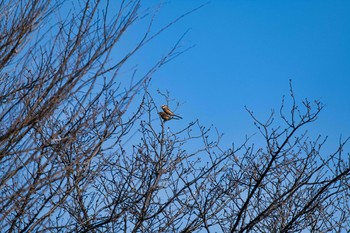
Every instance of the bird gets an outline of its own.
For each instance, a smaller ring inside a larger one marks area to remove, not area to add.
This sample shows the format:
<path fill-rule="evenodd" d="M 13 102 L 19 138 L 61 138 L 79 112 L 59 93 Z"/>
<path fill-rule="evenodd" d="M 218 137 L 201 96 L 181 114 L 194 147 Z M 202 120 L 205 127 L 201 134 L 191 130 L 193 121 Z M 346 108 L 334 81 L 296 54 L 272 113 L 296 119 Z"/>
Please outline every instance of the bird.
<path fill-rule="evenodd" d="M 164 112 L 158 112 L 158 113 L 160 116 L 164 121 L 164 122 L 169 120 L 172 119 L 171 116 Z"/>
<path fill-rule="evenodd" d="M 164 112 L 165 113 L 170 116 L 175 117 L 177 117 L 181 119 L 183 118 L 181 117 L 180 116 L 175 114 L 171 111 L 167 105 L 162 105 L 161 107 Z"/>

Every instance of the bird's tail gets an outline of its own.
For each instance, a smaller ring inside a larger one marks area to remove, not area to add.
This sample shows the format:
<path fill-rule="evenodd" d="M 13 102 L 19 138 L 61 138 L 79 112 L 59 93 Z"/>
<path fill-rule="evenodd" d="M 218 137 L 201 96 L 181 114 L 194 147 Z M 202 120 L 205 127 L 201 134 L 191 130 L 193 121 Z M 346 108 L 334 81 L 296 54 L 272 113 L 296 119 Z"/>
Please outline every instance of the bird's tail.
<path fill-rule="evenodd" d="M 183 119 L 181 116 L 173 114 L 172 117 L 175 119 Z"/>

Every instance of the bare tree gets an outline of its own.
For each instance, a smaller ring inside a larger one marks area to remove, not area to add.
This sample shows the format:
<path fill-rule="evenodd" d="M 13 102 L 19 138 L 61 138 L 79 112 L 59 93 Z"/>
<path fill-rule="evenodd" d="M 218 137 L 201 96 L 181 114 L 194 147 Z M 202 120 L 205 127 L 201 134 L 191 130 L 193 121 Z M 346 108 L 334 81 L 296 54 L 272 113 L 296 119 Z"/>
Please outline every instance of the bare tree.
<path fill-rule="evenodd" d="M 341 141 L 334 153 L 329 155 L 321 152 L 326 139 L 320 136 L 315 139 L 310 139 L 305 127 L 316 120 L 323 107 L 319 101 L 315 101 L 313 106 L 308 100 L 302 101 L 302 107 L 298 106 L 291 86 L 291 106 L 286 113 L 286 104 L 283 100 L 279 113 L 279 119 L 275 117 L 275 112 L 271 113 L 270 117 L 264 122 L 257 119 L 252 111 L 248 110 L 265 141 L 265 145 L 257 148 L 253 145 L 245 148 L 245 153 L 238 159 L 232 159 L 231 168 L 225 174 L 224 178 L 225 182 L 218 182 L 225 194 L 223 198 L 225 205 L 224 210 L 218 218 L 218 222 L 224 232 L 300 232 L 304 230 L 308 232 L 348 232 L 350 228 L 349 221 L 350 211 L 349 180 L 350 176 L 349 155 L 343 155 L 343 148 L 348 139 Z"/>
<path fill-rule="evenodd" d="M 250 232 L 299 232 L 306 229 L 312 232 L 344 232 L 350 230 L 349 189 L 349 158 L 343 153 L 344 139 L 332 155 L 322 155 L 323 138 L 310 139 L 303 129 L 316 120 L 323 107 L 317 100 L 314 106 L 307 100 L 302 103 L 304 110 L 298 106 L 292 90 L 290 111 L 284 112 L 287 104 L 283 102 L 277 123 L 273 112 L 266 122 L 261 121 L 248 109 L 264 139 L 265 145 L 250 144 L 249 140 L 237 147 L 224 149 L 219 146 L 221 136 L 215 129 L 202 126 L 198 120 L 189 123 L 185 120 L 174 119 L 171 113 L 165 122 L 158 114 L 163 104 L 175 107 L 168 94 L 152 93 L 147 89 L 151 78 L 156 70 L 182 52 L 179 41 L 145 73 L 139 74 L 133 65 L 133 56 L 163 31 L 187 14 L 182 15 L 158 31 L 151 28 L 154 18 L 150 9 L 143 8 L 142 1 L 121 1 L 117 4 L 107 1 L 62 1 L 24 0 L 22 1 L 0 1 L 0 54 L 0 227 L 5 232 Z M 148 19 L 147 26 L 132 48 L 125 50 L 123 41 L 129 30 Z"/>
<path fill-rule="evenodd" d="M 146 16 L 153 12 L 142 7 L 141 1 L 121 1 L 117 4 L 109 1 L 60 1 L 25 0 L 21 1 L 0 1 L 1 28 L 0 53 L 0 104 L 0 185 L 1 189 L 0 210 L 1 227 L 9 232 L 47 231 L 86 230 L 92 228 L 101 217 L 107 215 L 101 210 L 106 210 L 92 192 L 98 180 L 103 178 L 108 151 L 116 150 L 120 153 L 124 153 L 116 148 L 144 112 L 140 101 L 133 101 L 147 86 L 152 75 L 157 69 L 180 53 L 179 42 L 144 74 L 139 74 L 133 66 L 124 68 L 129 60 L 149 42 L 183 16 L 176 19 L 156 32 L 152 27 L 154 15 Z M 139 22 L 144 22 L 148 24 L 140 38 L 130 41 L 127 45 L 132 47 L 125 51 L 123 39 L 130 29 Z"/>

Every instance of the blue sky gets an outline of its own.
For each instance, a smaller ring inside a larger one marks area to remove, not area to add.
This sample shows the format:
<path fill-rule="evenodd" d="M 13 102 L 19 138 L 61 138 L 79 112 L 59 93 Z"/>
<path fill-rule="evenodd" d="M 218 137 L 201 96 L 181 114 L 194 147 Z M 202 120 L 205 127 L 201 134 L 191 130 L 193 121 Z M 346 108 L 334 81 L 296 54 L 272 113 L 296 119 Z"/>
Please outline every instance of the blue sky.
<path fill-rule="evenodd" d="M 339 135 L 350 136 L 350 103 L 350 24 L 350 1 L 239 1 L 218 0 L 210 3 L 182 20 L 163 34 L 149 47 L 147 52 L 164 53 L 186 30 L 191 29 L 182 42 L 183 47 L 194 45 L 195 47 L 169 63 L 156 74 L 152 84 L 152 89 L 169 90 L 173 98 L 184 104 L 177 110 L 184 118 L 184 124 L 199 118 L 204 125 L 214 124 L 225 136 L 224 142 L 242 142 L 246 134 L 250 135 L 257 131 L 252 124 L 252 120 L 244 109 L 245 105 L 265 120 L 272 108 L 278 109 L 283 95 L 289 93 L 289 79 L 293 79 L 293 86 L 297 100 L 301 101 L 305 98 L 321 100 L 326 106 L 317 122 L 310 129 L 313 134 L 329 135 L 334 143 L 339 140 Z M 157 26 L 161 26 L 189 10 L 206 2 L 180 0 L 165 2 L 157 16 Z"/>

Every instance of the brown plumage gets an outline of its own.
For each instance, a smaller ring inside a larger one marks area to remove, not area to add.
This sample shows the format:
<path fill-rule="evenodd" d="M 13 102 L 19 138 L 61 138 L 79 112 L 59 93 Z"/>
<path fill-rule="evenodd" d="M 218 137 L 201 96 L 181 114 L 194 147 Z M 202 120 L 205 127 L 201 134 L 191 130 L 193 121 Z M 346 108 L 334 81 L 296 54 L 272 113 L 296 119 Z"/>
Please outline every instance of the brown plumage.
<path fill-rule="evenodd" d="M 171 119 L 171 116 L 164 112 L 160 112 L 157 114 L 159 114 L 161 118 L 165 121 L 167 121 Z"/>
<path fill-rule="evenodd" d="M 164 112 L 165 113 L 170 116 L 177 117 L 181 119 L 183 118 L 181 117 L 180 116 L 175 114 L 171 111 L 167 105 L 162 105 L 161 107 Z"/>

